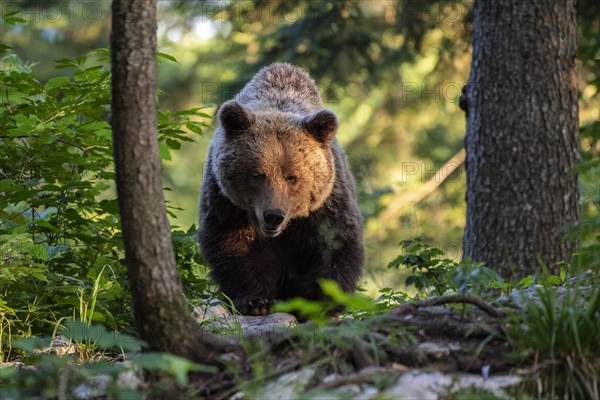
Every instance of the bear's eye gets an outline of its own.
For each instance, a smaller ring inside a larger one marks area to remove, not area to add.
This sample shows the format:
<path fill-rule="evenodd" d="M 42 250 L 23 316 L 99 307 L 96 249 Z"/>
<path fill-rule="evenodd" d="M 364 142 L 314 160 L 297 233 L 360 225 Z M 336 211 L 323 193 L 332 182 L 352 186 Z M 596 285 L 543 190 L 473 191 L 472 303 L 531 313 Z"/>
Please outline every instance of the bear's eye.
<path fill-rule="evenodd" d="M 286 179 L 289 183 L 294 184 L 296 183 L 298 179 L 297 176 L 293 175 L 290 175 L 286 177 Z"/>
<path fill-rule="evenodd" d="M 266 178 L 266 174 L 261 172 L 257 172 L 252 175 L 253 179 L 257 180 L 258 181 L 262 181 Z"/>

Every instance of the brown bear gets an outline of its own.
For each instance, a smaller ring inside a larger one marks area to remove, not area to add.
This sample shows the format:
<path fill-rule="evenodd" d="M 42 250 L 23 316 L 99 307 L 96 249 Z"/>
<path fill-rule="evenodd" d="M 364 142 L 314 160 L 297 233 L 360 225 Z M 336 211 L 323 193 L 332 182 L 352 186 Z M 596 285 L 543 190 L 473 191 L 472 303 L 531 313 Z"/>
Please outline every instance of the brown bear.
<path fill-rule="evenodd" d="M 344 290 L 350 292 L 355 289 L 364 261 L 362 221 L 357 204 L 355 183 L 346 157 L 335 137 L 338 126 L 336 114 L 322 107 L 316 84 L 303 69 L 284 63 L 276 63 L 262 69 L 234 99 L 224 103 L 218 113 L 219 125 L 210 145 L 201 188 L 199 241 L 202 253 L 209 266 L 212 277 L 225 295 L 232 299 L 236 308 L 243 314 L 260 315 L 268 313 L 275 300 L 299 296 L 316 300 L 322 296 L 318 282 L 319 278 L 332 279 Z"/>

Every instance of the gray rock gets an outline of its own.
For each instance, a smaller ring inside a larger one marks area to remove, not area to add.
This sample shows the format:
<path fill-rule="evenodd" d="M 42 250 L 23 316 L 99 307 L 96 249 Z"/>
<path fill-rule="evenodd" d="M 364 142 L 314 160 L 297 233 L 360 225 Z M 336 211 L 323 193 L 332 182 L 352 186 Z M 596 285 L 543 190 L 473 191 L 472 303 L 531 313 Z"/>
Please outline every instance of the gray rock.
<path fill-rule="evenodd" d="M 296 318 L 293 315 L 285 313 L 275 313 L 262 316 L 254 316 L 232 315 L 226 307 L 219 302 L 214 301 L 210 303 L 200 305 L 194 308 L 192 314 L 196 321 L 203 323 L 208 330 L 219 333 L 235 335 L 240 333 L 245 336 L 254 337 L 279 331 L 298 325 Z"/>
<path fill-rule="evenodd" d="M 315 373 L 315 368 L 305 368 L 298 371 L 288 373 L 281 376 L 275 381 L 268 384 L 255 398 L 262 399 L 298 399 L 300 394 L 304 392 L 306 387 L 313 377 Z"/>
<path fill-rule="evenodd" d="M 463 373 L 445 374 L 438 372 L 433 372 L 429 373 L 418 370 L 412 370 L 402 375 L 396 384 L 384 391 L 378 398 L 412 400 L 410 399 L 434 400 L 447 398 L 450 394 L 471 388 L 475 388 L 487 390 L 493 393 L 496 397 L 511 399 L 503 390 L 516 385 L 522 381 L 521 377 L 513 375 L 495 376 L 486 379 L 479 375 Z"/>
<path fill-rule="evenodd" d="M 32 353 L 48 353 L 55 354 L 58 356 L 63 356 L 73 354 L 75 354 L 79 349 L 77 344 L 72 342 L 69 338 L 59 335 L 57 335 L 52 338 L 51 345 L 40 349 L 35 349 Z"/>
<path fill-rule="evenodd" d="M 213 302 L 206 304 L 202 304 L 193 308 L 192 315 L 196 321 L 201 322 L 209 320 L 222 319 L 231 316 L 231 314 L 227 308 L 219 302 Z"/>
<path fill-rule="evenodd" d="M 402 375 L 396 384 L 383 392 L 381 397 L 385 399 L 389 398 L 406 400 L 410 399 L 429 400 L 436 400 L 448 395 L 450 387 L 453 381 L 451 376 L 437 372 L 429 373 L 425 373 L 417 370 L 413 370 Z"/>
<path fill-rule="evenodd" d="M 264 316 L 254 317 L 245 316 L 246 321 L 239 325 L 241 325 L 242 330 L 246 336 L 256 336 L 278 331 L 286 328 L 290 328 L 299 325 L 296 319 L 293 315 L 285 313 L 275 313 Z"/>
<path fill-rule="evenodd" d="M 564 300 L 567 296 L 576 297 L 578 307 L 586 307 L 588 304 L 587 295 L 593 290 L 594 286 L 578 286 L 574 287 L 565 285 L 554 288 L 549 288 L 537 284 L 521 290 L 515 290 L 498 298 L 498 303 L 510 307 L 517 308 L 524 311 L 531 302 L 535 303 L 537 307 L 542 307 L 542 300 L 539 293 L 548 290 L 552 290 L 556 291 L 555 298 L 556 299 L 555 306 L 557 310 L 562 308 Z"/>
<path fill-rule="evenodd" d="M 446 343 L 426 342 L 418 344 L 413 351 L 419 355 L 428 356 L 435 359 L 439 359 L 449 355 L 454 351 L 457 351 L 461 349 L 460 345 L 456 343 Z"/>

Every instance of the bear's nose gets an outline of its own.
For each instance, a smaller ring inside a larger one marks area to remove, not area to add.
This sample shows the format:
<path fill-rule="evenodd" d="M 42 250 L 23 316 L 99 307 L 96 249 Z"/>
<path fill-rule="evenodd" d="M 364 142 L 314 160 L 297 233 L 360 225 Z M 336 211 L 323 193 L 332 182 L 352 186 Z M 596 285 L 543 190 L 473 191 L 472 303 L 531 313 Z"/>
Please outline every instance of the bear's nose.
<path fill-rule="evenodd" d="M 277 209 L 273 209 L 264 211 L 263 215 L 264 221 L 268 228 L 272 229 L 276 229 L 283 221 L 285 217 L 284 211 Z"/>

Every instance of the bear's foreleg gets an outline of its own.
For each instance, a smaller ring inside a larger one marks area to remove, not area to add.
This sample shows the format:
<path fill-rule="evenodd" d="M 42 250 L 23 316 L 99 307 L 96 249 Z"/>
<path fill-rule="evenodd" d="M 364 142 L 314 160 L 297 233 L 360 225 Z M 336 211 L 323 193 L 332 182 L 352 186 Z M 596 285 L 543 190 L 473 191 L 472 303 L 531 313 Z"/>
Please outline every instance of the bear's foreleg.
<path fill-rule="evenodd" d="M 243 257 L 236 257 L 228 256 L 226 252 L 214 255 L 209 262 L 211 266 L 211 275 L 224 294 L 231 299 L 235 308 L 243 315 L 267 315 L 274 303 L 277 290 L 278 276 L 276 271 L 264 271 L 265 263 L 255 259 L 250 255 Z"/>

